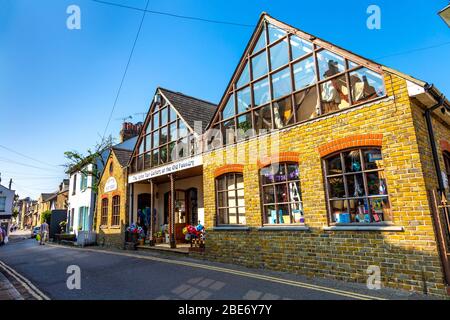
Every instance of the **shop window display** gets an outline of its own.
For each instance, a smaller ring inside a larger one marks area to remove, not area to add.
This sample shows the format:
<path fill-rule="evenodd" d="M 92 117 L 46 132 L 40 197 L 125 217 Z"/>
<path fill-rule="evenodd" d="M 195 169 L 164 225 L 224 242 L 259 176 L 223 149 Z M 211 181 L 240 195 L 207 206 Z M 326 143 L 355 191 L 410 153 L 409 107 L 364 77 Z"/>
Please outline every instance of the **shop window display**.
<path fill-rule="evenodd" d="M 298 164 L 290 163 L 276 163 L 261 169 L 260 174 L 260 178 L 262 194 L 264 224 L 274 225 L 275 224 L 302 224 L 305 222 L 302 202 Z"/>
<path fill-rule="evenodd" d="M 331 223 L 344 224 L 359 223 L 363 224 L 387 222 L 392 220 L 392 215 L 390 206 L 386 180 L 383 168 L 383 159 L 380 149 L 355 149 L 335 154 L 325 159 L 324 160 L 325 177 L 326 181 L 328 205 L 330 213 L 330 219 Z"/>

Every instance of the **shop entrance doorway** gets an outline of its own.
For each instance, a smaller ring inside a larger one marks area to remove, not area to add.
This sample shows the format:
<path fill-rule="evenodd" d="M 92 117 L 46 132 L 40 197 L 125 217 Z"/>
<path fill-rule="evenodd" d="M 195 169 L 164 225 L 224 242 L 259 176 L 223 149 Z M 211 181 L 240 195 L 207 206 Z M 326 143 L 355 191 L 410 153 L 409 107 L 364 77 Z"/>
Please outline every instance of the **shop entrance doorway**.
<path fill-rule="evenodd" d="M 198 223 L 198 202 L 197 198 L 198 192 L 196 188 L 191 188 L 187 190 L 175 190 L 175 215 L 174 226 L 175 238 L 178 243 L 185 243 L 185 236 L 183 233 L 183 229 L 190 224 L 197 225 Z M 164 223 L 168 224 L 169 220 L 169 216 L 171 211 L 171 192 L 166 192 L 164 195 Z"/>
<path fill-rule="evenodd" d="M 151 210 L 151 198 L 152 198 L 150 193 L 143 193 L 138 195 L 137 199 L 138 219 L 137 223 L 143 228 L 147 236 L 148 227 L 150 222 Z"/>

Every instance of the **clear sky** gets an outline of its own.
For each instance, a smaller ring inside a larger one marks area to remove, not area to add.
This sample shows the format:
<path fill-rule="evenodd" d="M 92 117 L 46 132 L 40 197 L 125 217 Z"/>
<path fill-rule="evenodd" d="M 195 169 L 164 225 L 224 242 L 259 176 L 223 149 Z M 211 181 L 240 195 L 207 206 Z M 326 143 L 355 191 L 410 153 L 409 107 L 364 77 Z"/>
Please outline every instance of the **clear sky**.
<path fill-rule="evenodd" d="M 83 151 L 95 144 L 103 133 L 143 12 L 98 3 L 90 0 L 0 0 L 0 144 L 42 162 L 38 162 L 0 148 L 0 170 L 4 186 L 12 177 L 15 182 L 14 187 L 22 197 L 29 196 L 36 198 L 42 192 L 54 192 L 63 176 L 64 151 L 71 150 Z M 450 97 L 450 30 L 436 13 L 448 4 L 447 0 L 424 1 L 414 0 L 289 1 L 285 0 L 150 0 L 149 9 L 183 15 L 254 25 L 263 11 L 282 21 L 376 61 L 436 85 L 441 91 Z M 254 28 L 202 22 L 152 14 L 147 14 L 108 132 L 117 137 L 120 128 L 121 118 L 132 115 L 135 121 L 142 120 L 142 115 L 134 115 L 147 110 L 157 85 L 215 102 L 219 101 Z M 67 6 L 77 4 L 81 10 L 81 30 L 70 30 L 66 28 Z M 381 10 L 381 30 L 369 30 L 366 26 L 367 6 L 377 4 Z M 107 0 L 144 9 L 147 0 Z"/>

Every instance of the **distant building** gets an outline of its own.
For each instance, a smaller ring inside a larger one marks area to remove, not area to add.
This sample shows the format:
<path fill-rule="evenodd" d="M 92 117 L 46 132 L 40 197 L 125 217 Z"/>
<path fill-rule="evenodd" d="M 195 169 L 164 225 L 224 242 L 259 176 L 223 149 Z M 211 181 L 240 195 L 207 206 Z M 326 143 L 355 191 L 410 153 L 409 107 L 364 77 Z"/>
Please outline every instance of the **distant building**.
<path fill-rule="evenodd" d="M 0 226 L 6 230 L 7 234 L 9 234 L 12 219 L 13 209 L 13 204 L 15 195 L 15 191 L 11 189 L 11 182 L 8 188 L 0 184 Z"/>

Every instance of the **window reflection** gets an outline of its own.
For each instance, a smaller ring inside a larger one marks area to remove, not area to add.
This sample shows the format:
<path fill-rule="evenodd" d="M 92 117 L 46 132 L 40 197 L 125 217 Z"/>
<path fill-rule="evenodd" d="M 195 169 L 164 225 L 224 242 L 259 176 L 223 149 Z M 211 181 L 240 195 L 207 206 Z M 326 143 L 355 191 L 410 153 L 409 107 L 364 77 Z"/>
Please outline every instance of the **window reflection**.
<path fill-rule="evenodd" d="M 327 50 L 321 50 L 317 55 L 318 63 L 319 67 L 320 79 L 325 79 L 342 72 L 345 70 L 345 62 L 342 57 Z"/>
<path fill-rule="evenodd" d="M 247 62 L 243 70 L 237 83 L 237 87 L 241 87 L 248 83 L 250 80 L 249 69 L 248 64 Z"/>
<path fill-rule="evenodd" d="M 251 106 L 251 93 L 250 87 L 247 87 L 237 92 L 237 107 L 238 111 L 236 112 L 241 113 L 250 110 Z"/>
<path fill-rule="evenodd" d="M 284 96 L 292 92 L 291 77 L 290 68 L 286 68 L 272 75 L 272 82 L 273 98 L 276 99 Z"/>
<path fill-rule="evenodd" d="M 235 115 L 235 109 L 234 96 L 233 94 L 229 96 L 227 103 L 225 106 L 225 107 L 222 112 L 222 117 L 223 119 L 227 119 Z"/>
<path fill-rule="evenodd" d="M 313 50 L 313 44 L 296 36 L 291 36 L 290 41 L 292 53 L 292 57 L 294 60 L 306 54 L 310 54 Z"/>
<path fill-rule="evenodd" d="M 350 73 L 350 80 L 352 91 L 352 98 L 354 102 L 360 102 L 380 97 L 385 95 L 385 91 L 383 81 L 380 75 L 377 74 L 370 70 L 364 68 Z"/>
<path fill-rule="evenodd" d="M 253 79 L 257 79 L 268 73 L 267 58 L 266 50 L 260 54 L 252 58 L 252 63 Z"/>
<path fill-rule="evenodd" d="M 223 124 L 223 132 L 224 142 L 225 144 L 234 143 L 235 129 L 234 119 L 230 119 L 232 120 L 225 121 Z"/>
<path fill-rule="evenodd" d="M 270 101 L 269 84 L 268 78 L 264 78 L 264 79 L 257 82 L 253 85 L 254 99 L 255 106 L 257 106 L 265 104 L 269 102 Z"/>
<path fill-rule="evenodd" d="M 282 38 L 286 35 L 286 31 L 277 27 L 273 25 L 269 24 L 268 26 L 269 42 L 272 43 Z"/>
<path fill-rule="evenodd" d="M 255 110 L 255 128 L 258 134 L 267 132 L 272 129 L 271 118 L 271 112 L 270 105 L 267 105 Z"/>
<path fill-rule="evenodd" d="M 247 113 L 237 118 L 237 138 L 238 140 L 242 140 L 253 135 L 252 124 L 252 120 L 251 113 Z"/>
<path fill-rule="evenodd" d="M 289 61 L 289 56 L 288 52 L 289 48 L 286 40 L 281 42 L 270 48 L 270 52 L 271 70 L 274 70 L 288 63 Z"/>
<path fill-rule="evenodd" d="M 292 108 L 292 103 L 291 98 L 290 96 L 286 98 L 278 101 L 274 103 L 273 107 L 274 115 L 274 120 L 275 128 L 282 128 L 287 125 L 295 123 L 294 122 L 294 118 Z"/>
<path fill-rule="evenodd" d="M 266 45 L 266 34 L 265 27 L 264 25 L 263 29 L 253 50 L 253 53 L 258 52 L 258 51 L 264 49 Z"/>
<path fill-rule="evenodd" d="M 335 78 L 320 85 L 321 91 L 321 97 L 323 113 L 327 113 L 340 110 L 349 107 L 348 92 L 347 84 L 345 76 L 340 76 Z"/>
<path fill-rule="evenodd" d="M 295 102 L 297 118 L 297 121 L 302 121 L 310 119 L 315 117 L 318 115 L 319 105 L 318 96 L 316 87 L 311 87 L 295 94 Z"/>
<path fill-rule="evenodd" d="M 294 72 L 295 88 L 296 90 L 300 90 L 313 84 L 316 82 L 316 73 L 315 68 L 314 57 L 310 57 L 305 59 L 295 64 L 293 68 Z"/>

